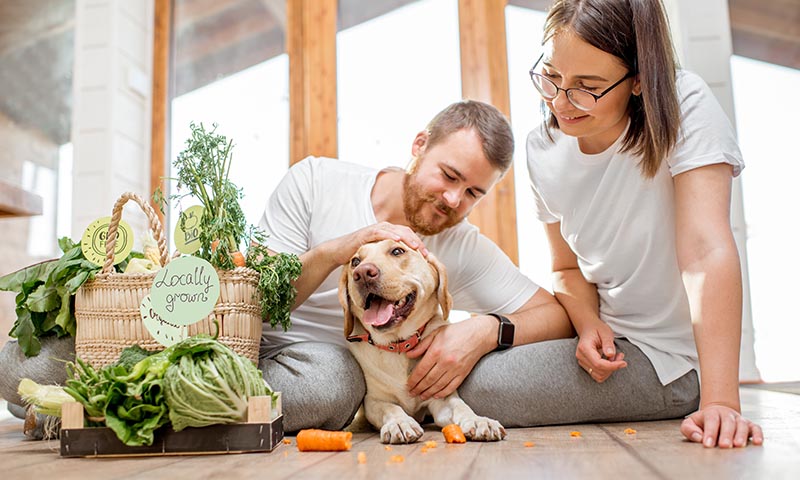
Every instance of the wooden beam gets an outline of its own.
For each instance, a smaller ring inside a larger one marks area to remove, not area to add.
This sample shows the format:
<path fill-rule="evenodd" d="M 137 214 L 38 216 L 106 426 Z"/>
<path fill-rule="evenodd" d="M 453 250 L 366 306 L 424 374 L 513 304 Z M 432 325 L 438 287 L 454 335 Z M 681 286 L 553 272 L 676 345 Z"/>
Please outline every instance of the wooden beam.
<path fill-rule="evenodd" d="M 167 133 L 169 128 L 170 108 L 169 84 L 170 76 L 169 71 L 171 44 L 172 16 L 172 0 L 155 0 L 155 14 L 153 58 L 153 74 L 151 128 L 150 191 L 150 202 L 159 216 L 160 220 L 164 225 L 164 216 L 161 210 L 161 206 L 154 203 L 152 199 L 154 192 L 158 189 L 167 194 L 163 179 L 166 175 L 166 166 L 168 155 Z"/>
<path fill-rule="evenodd" d="M 459 0 L 459 16 L 461 55 L 462 97 L 486 102 L 495 106 L 510 118 L 510 106 L 505 21 L 505 12 L 506 0 Z M 516 221 L 516 211 L 513 166 L 502 180 L 471 214 L 469 218 L 471 222 L 480 228 L 481 232 L 496 242 L 513 261 L 518 265 L 518 247 Z"/>
<path fill-rule="evenodd" d="M 289 55 L 290 83 L 290 163 L 294 164 L 309 155 L 337 157 L 338 153 L 337 137 L 336 62 L 337 0 L 287 0 L 287 50 Z"/>

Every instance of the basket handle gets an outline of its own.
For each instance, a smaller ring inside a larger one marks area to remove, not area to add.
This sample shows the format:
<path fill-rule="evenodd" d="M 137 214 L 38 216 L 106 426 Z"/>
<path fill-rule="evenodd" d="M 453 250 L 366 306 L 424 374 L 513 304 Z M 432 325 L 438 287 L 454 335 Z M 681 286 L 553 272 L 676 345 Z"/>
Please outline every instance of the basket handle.
<path fill-rule="evenodd" d="M 123 207 L 129 200 L 133 200 L 138 204 L 149 220 L 149 226 L 158 245 L 162 267 L 168 263 L 169 257 L 161 223 L 157 215 L 151 206 L 135 193 L 127 192 L 121 195 L 114 205 L 111 219 L 108 230 L 106 244 L 106 259 L 102 269 L 102 273 L 106 274 L 112 271 L 119 223 L 121 219 Z"/>

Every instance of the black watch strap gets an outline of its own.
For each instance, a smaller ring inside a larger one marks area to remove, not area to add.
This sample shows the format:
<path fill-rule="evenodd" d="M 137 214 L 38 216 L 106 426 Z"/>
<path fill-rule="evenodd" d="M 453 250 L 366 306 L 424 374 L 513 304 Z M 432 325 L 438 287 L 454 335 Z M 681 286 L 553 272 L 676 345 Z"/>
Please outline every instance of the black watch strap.
<path fill-rule="evenodd" d="M 515 325 L 506 317 L 502 315 L 494 313 L 488 313 L 497 319 L 499 323 L 497 345 L 495 351 L 501 351 L 509 348 L 513 346 L 515 329 Z"/>

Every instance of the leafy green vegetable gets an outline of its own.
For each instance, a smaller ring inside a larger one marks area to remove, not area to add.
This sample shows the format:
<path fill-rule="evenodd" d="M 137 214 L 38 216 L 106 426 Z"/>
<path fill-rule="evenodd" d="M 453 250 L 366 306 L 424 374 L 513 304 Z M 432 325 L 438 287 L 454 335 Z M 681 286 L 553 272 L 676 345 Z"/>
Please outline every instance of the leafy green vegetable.
<path fill-rule="evenodd" d="M 208 335 L 199 335 L 182 341 L 162 351 L 154 353 L 145 351 L 137 346 L 126 348 L 116 363 L 97 370 L 79 359 L 67 365 L 69 379 L 63 390 L 73 398 L 83 404 L 90 421 L 108 426 L 124 444 L 131 446 L 152 445 L 155 430 L 171 421 L 174 429 L 178 431 L 189 426 L 200 426 L 241 421 L 245 415 L 249 396 L 272 395 L 274 404 L 276 397 L 271 391 L 257 368 L 248 360 Z M 137 363 L 130 365 L 137 358 Z"/>
<path fill-rule="evenodd" d="M 178 189 L 186 188 L 189 192 L 170 196 L 174 200 L 179 200 L 187 196 L 192 196 L 200 200 L 204 208 L 199 224 L 201 249 L 198 256 L 207 260 L 216 268 L 232 270 L 235 266 L 231 253 L 238 251 L 246 233 L 246 218 L 239 204 L 242 194 L 240 189 L 228 179 L 232 158 L 233 143 L 223 135 L 215 133 L 217 125 L 207 132 L 202 124 L 198 126 L 191 122 L 191 137 L 187 140 L 186 147 L 178 156 L 173 165 L 177 170 Z M 219 239 L 219 244 L 212 248 L 212 243 Z"/>
<path fill-rule="evenodd" d="M 170 361 L 163 383 L 171 423 L 174 430 L 179 431 L 187 427 L 201 427 L 214 424 L 239 422 L 243 420 L 247 411 L 248 397 L 271 395 L 274 401 L 275 397 L 263 378 L 260 371 L 247 359 L 235 353 L 231 349 L 206 335 L 199 335 L 185 340 L 167 349 Z"/>
<path fill-rule="evenodd" d="M 246 257 L 246 266 L 260 273 L 258 286 L 262 319 L 269 319 L 270 324 L 274 329 L 279 322 L 285 332 L 291 325 L 290 313 L 296 297 L 296 290 L 292 283 L 301 275 L 302 265 L 297 255 L 281 253 L 271 256 L 265 244 L 266 236 L 259 230 L 252 228 L 251 233 L 251 244 Z"/>
<path fill-rule="evenodd" d="M 95 276 L 100 267 L 86 260 L 79 245 L 64 237 L 57 241 L 64 254 L 61 258 L 36 264 L 0 278 L 0 290 L 19 292 L 16 298 L 16 310 L 17 318 L 10 332 L 11 336 L 17 338 L 22 349 L 26 356 L 36 356 L 42 347 L 39 338 L 51 335 L 63 336 L 75 334 L 76 327 L 72 297 L 82 284 Z"/>

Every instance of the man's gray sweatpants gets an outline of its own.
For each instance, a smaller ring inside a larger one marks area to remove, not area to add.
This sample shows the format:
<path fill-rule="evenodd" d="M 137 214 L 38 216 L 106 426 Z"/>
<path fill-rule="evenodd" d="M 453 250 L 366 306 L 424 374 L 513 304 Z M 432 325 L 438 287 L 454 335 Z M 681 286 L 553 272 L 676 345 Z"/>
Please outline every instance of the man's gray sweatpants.
<path fill-rule="evenodd" d="M 682 417 L 697 410 L 699 403 L 699 386 L 696 371 L 691 371 L 666 386 L 661 384 L 651 363 L 638 347 L 623 338 L 614 340 L 618 351 L 624 352 L 628 366 L 615 372 L 604 383 L 597 383 L 579 366 L 575 357 L 577 338 L 535 343 L 489 354 L 483 357 L 458 390 L 460 395 L 477 414 L 495 419 L 507 427 L 516 427 L 561 424 L 657 420 Z"/>

